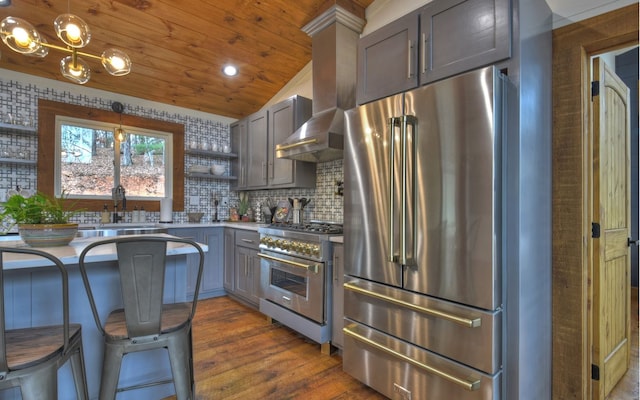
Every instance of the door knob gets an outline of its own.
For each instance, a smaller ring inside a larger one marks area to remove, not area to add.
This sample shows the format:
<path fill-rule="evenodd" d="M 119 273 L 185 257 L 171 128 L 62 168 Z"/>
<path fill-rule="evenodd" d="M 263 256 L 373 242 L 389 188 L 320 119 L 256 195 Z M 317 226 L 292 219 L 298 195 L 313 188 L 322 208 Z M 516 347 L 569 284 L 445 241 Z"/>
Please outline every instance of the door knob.
<path fill-rule="evenodd" d="M 629 247 L 634 245 L 636 246 L 640 246 L 640 240 L 633 240 L 632 238 L 628 238 L 628 245 Z"/>

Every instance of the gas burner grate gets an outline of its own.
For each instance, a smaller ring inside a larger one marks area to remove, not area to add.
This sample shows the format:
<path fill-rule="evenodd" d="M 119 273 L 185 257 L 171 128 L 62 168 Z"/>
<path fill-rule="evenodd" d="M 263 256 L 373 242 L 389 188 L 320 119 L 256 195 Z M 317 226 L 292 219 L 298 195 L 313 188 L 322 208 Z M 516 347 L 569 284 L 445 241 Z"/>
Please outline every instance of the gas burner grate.
<path fill-rule="evenodd" d="M 280 223 L 273 223 L 268 226 L 270 227 L 279 229 L 296 231 L 313 233 L 332 234 L 343 234 L 343 229 L 342 225 L 338 224 L 328 223 L 319 223 L 315 222 L 313 223 L 302 224 Z"/>

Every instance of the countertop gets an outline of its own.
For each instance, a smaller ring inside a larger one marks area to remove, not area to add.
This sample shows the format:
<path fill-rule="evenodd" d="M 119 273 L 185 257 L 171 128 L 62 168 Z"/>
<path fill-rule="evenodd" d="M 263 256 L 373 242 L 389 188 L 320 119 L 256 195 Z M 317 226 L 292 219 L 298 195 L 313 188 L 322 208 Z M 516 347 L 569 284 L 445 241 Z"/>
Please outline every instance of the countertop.
<path fill-rule="evenodd" d="M 80 253 L 89 244 L 106 238 L 102 237 L 87 237 L 85 238 L 75 238 L 68 246 L 46 247 L 38 248 L 38 250 L 42 250 L 57 257 L 66 265 L 72 265 L 78 263 Z M 4 270 L 30 268 L 51 265 L 48 260 L 36 256 L 21 254 L 7 254 L 3 261 L 3 266 Z M 116 260 L 116 254 L 115 245 L 112 244 L 107 246 L 102 246 L 90 251 L 86 258 L 86 262 L 94 262 L 111 261 Z M 169 244 L 167 251 L 168 256 L 188 254 L 196 252 L 193 247 L 185 244 Z M 25 247 L 26 245 L 23 241 L 19 240 L 3 240 L 0 244 L 6 247 Z M 208 252 L 208 246 L 200 243 L 203 250 Z M 173 237 L 173 236 L 165 234 L 158 234 L 157 236 Z M 145 235 L 129 235 L 119 237 L 143 236 Z"/>
<path fill-rule="evenodd" d="M 260 227 L 269 225 L 267 224 L 252 222 L 240 222 L 225 221 L 221 222 L 197 223 L 155 223 L 151 222 L 147 223 L 139 223 L 95 224 L 80 224 L 79 229 L 110 229 L 138 227 L 156 227 L 169 229 L 190 228 L 207 228 L 224 227 L 256 231 Z"/>

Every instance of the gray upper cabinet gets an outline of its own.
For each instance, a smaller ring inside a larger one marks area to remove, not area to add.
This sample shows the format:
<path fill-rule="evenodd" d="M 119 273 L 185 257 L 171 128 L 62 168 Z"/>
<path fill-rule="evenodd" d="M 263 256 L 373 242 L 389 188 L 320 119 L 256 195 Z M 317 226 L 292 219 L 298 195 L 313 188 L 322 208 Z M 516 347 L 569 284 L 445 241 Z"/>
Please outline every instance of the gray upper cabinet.
<path fill-rule="evenodd" d="M 420 17 L 420 34 L 421 52 L 420 61 L 421 85 L 509 58 L 511 54 L 511 23 L 510 0 L 439 0 L 431 3 L 422 9 Z"/>
<path fill-rule="evenodd" d="M 243 190 L 293 188 L 315 188 L 316 180 L 316 164 L 307 162 L 276 158 L 275 151 L 276 145 L 282 142 L 311 117 L 311 100 L 300 96 L 294 96 L 231 125 L 231 136 L 232 152 L 237 152 L 239 158 L 232 164 L 232 174 L 238 177 L 237 184 L 232 190 Z"/>
<path fill-rule="evenodd" d="M 418 51 L 417 43 L 419 23 L 419 13 L 413 12 L 399 19 L 360 39 L 358 43 L 357 74 L 357 91 L 358 105 L 417 87 L 418 83 L 417 63 Z"/>
<path fill-rule="evenodd" d="M 310 99 L 298 96 L 294 96 L 273 106 L 269 110 L 269 135 L 268 158 L 268 183 L 270 188 L 297 187 L 315 188 L 316 178 L 316 164 L 286 159 L 277 159 L 276 154 L 276 145 L 283 142 L 287 138 L 298 128 L 311 117 L 312 104 Z"/>
<path fill-rule="evenodd" d="M 362 104 L 408 90 L 448 77 L 483 66 L 492 64 L 511 57 L 511 0 L 435 0 L 425 6 L 396 20 L 359 40 L 358 47 L 358 60 L 357 103 Z"/>
<path fill-rule="evenodd" d="M 247 180 L 246 188 L 251 189 L 264 187 L 267 183 L 267 148 L 268 138 L 267 134 L 268 124 L 268 112 L 264 110 L 248 116 L 247 123 L 247 139 L 246 156 Z"/>
<path fill-rule="evenodd" d="M 238 155 L 237 161 L 231 163 L 231 175 L 237 177 L 236 185 L 231 184 L 233 189 L 241 189 L 246 187 L 247 183 L 247 170 L 246 166 L 247 148 L 247 121 L 243 119 L 235 123 L 230 126 L 231 151 Z"/>

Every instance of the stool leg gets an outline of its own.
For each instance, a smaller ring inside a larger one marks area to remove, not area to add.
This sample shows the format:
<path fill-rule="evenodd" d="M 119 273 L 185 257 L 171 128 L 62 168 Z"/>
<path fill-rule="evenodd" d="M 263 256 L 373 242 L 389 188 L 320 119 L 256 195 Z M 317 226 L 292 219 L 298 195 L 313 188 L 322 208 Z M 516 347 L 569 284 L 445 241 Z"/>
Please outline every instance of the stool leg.
<path fill-rule="evenodd" d="M 116 396 L 122 359 L 124 352 L 123 346 L 108 344 L 110 343 L 105 343 L 105 348 L 102 372 L 100 390 L 100 400 L 114 400 Z"/>
<path fill-rule="evenodd" d="M 168 342 L 168 349 L 176 393 L 177 400 L 190 400 L 194 399 L 193 386 L 192 354 L 191 341 L 191 333 L 184 335 L 178 335 L 171 338 Z"/>
<path fill-rule="evenodd" d="M 89 398 L 86 377 L 86 371 L 84 361 L 84 357 L 82 344 L 82 340 L 80 339 L 78 344 L 78 348 L 73 351 L 70 361 L 71 361 L 72 372 L 75 384 L 77 397 L 78 400 L 88 400 Z"/>

